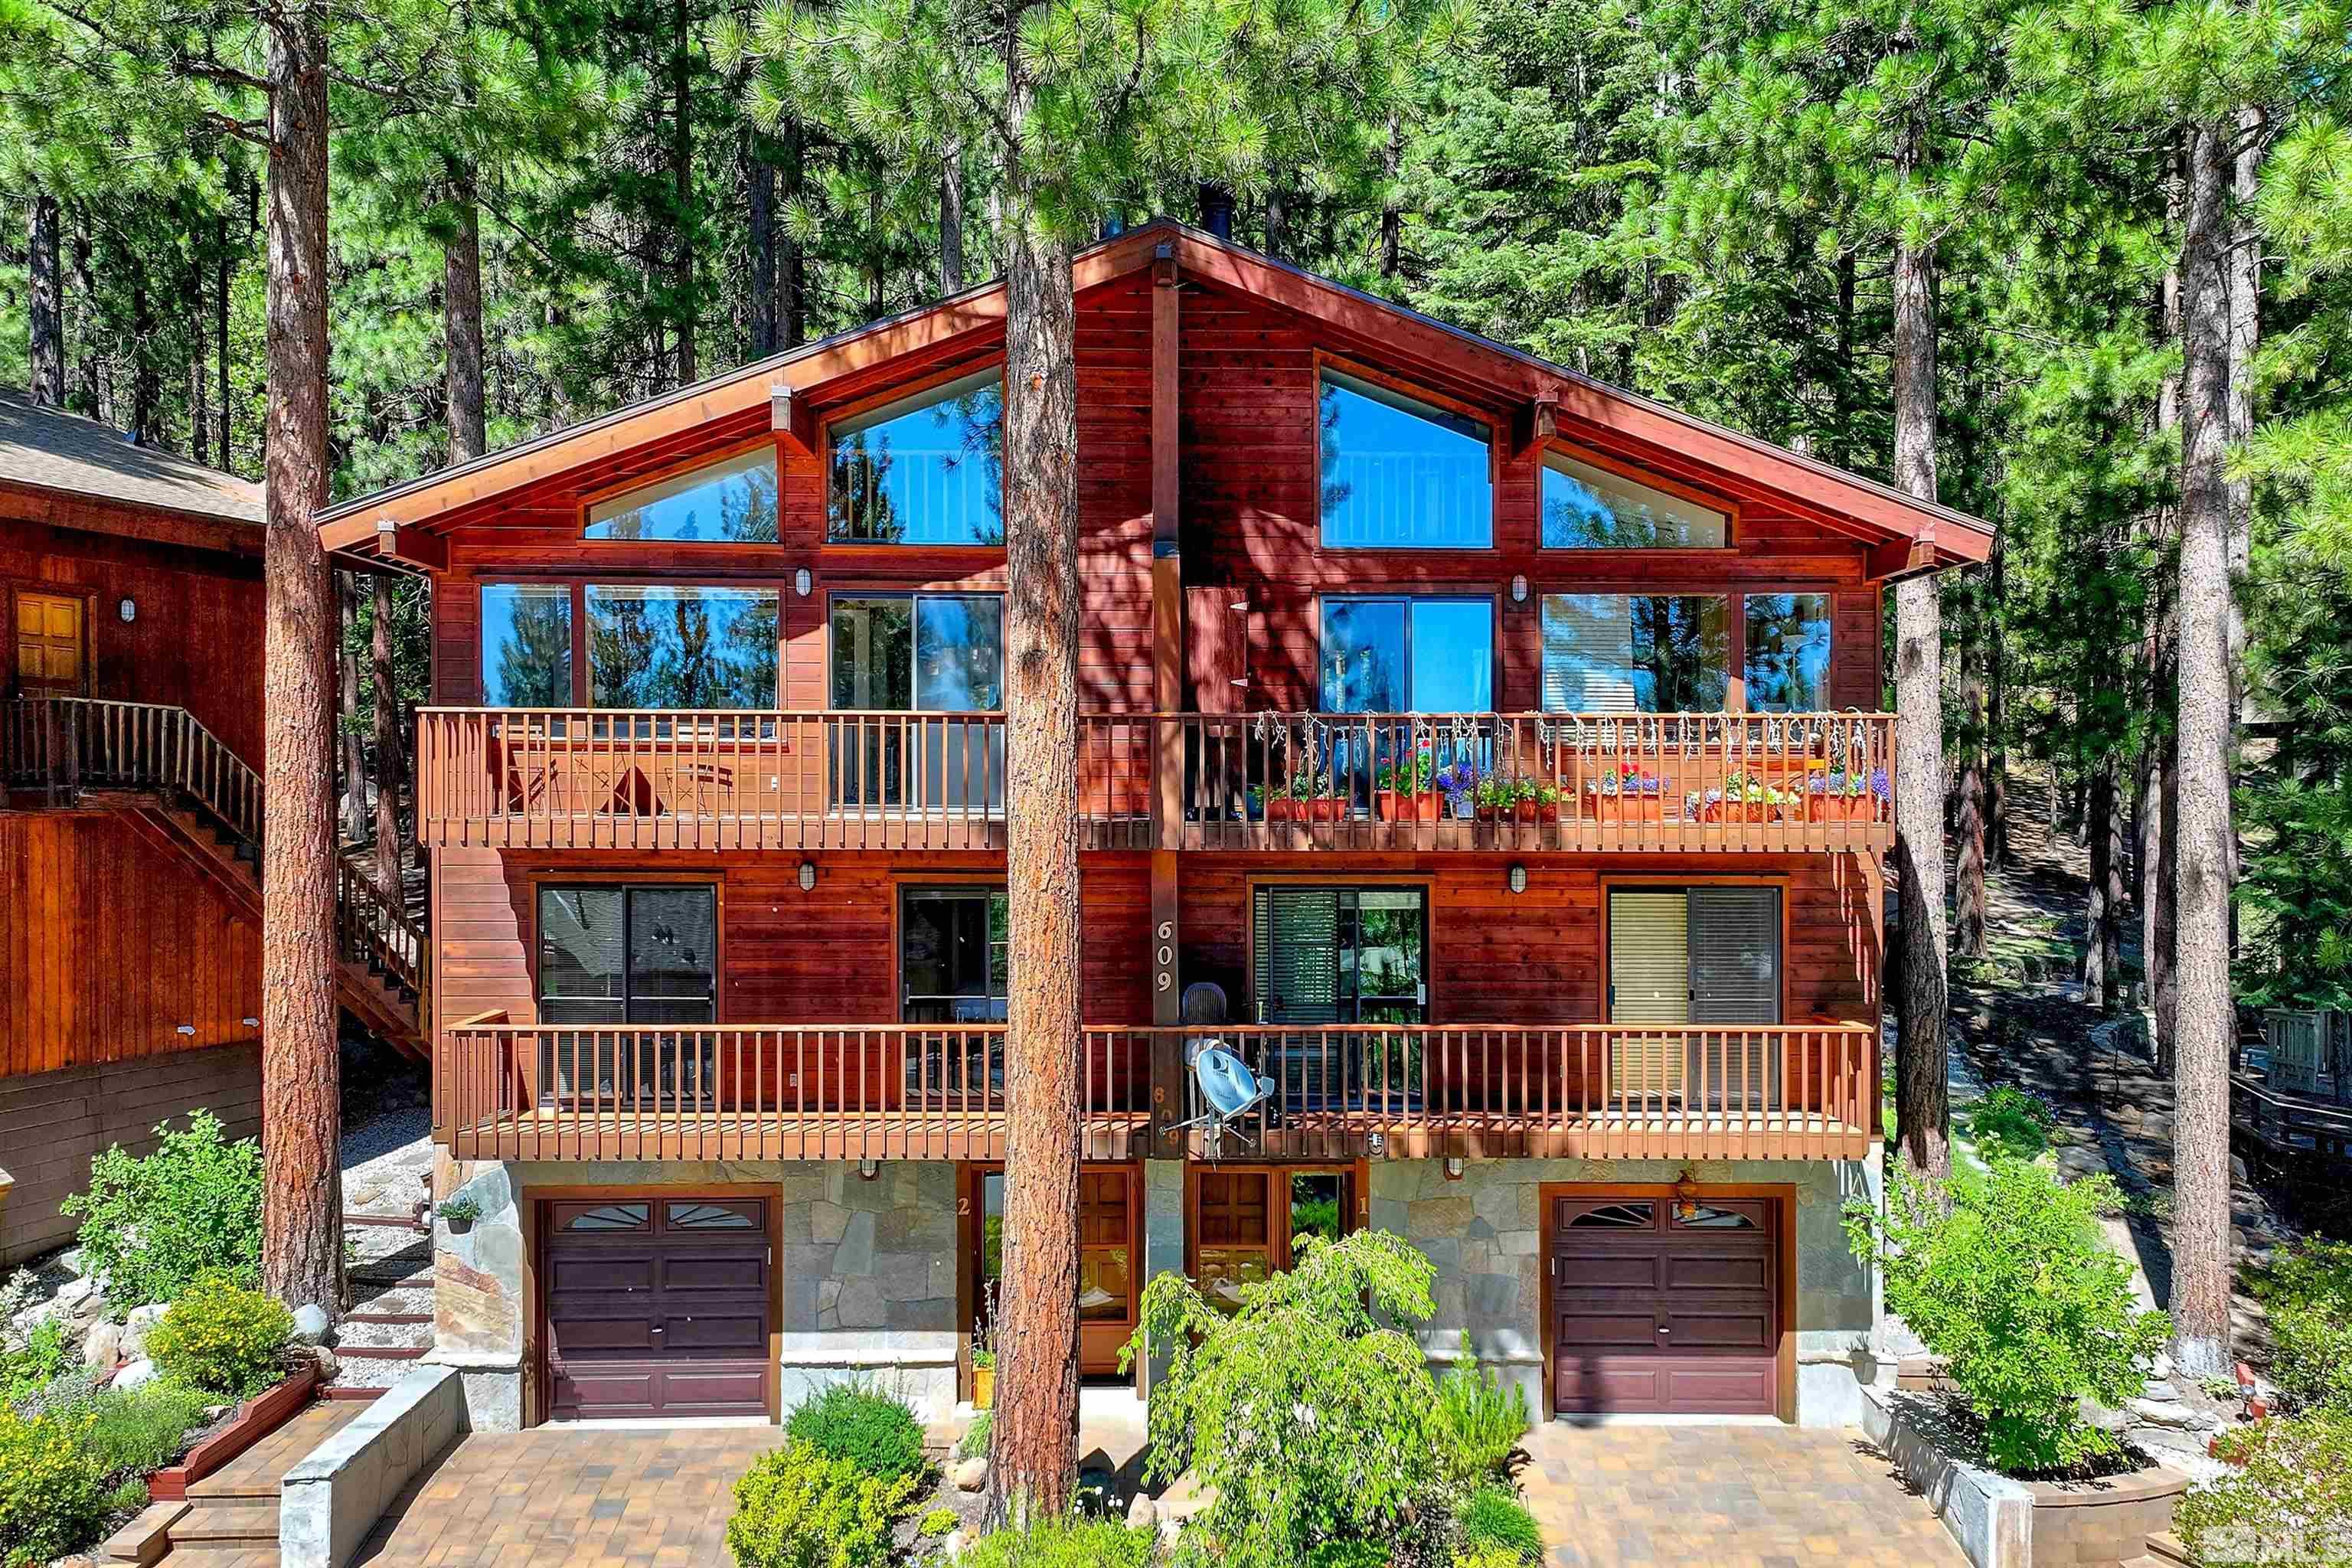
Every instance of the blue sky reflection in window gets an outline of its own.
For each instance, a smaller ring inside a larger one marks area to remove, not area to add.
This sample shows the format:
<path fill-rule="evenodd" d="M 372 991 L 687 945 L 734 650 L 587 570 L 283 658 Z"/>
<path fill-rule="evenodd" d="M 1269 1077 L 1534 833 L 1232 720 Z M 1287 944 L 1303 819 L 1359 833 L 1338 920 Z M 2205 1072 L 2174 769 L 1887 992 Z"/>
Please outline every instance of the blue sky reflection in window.
<path fill-rule="evenodd" d="M 1484 423 L 1414 400 L 1355 377 L 1326 370 L 1320 388 L 1321 478 L 1321 542 L 1325 547 L 1486 549 L 1493 544 L 1493 493 L 1490 431 Z"/>
<path fill-rule="evenodd" d="M 830 542 L 1000 546 L 1003 542 L 1003 384 L 1001 369 L 992 368 L 831 426 L 827 534 Z"/>
<path fill-rule="evenodd" d="M 778 540 L 776 466 L 773 447 L 763 446 L 590 506 L 584 537 L 594 540 L 775 543 Z"/>

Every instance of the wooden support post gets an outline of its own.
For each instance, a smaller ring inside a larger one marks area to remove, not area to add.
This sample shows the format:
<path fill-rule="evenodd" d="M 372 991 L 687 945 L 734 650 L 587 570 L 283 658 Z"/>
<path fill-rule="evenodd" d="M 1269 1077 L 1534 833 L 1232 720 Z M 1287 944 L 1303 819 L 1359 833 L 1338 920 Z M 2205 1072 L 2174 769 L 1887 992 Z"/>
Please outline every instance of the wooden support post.
<path fill-rule="evenodd" d="M 1163 1027 L 1181 1023 L 1178 858 L 1174 848 L 1183 826 L 1184 741 L 1178 715 L 1183 701 L 1183 594 L 1179 527 L 1181 502 L 1181 415 L 1178 377 L 1181 321 L 1181 287 L 1171 246 L 1164 246 L 1154 265 L 1150 446 L 1153 521 L 1153 850 L 1150 858 L 1151 923 L 1150 964 L 1155 1024 Z M 1186 1112 L 1185 1076 L 1181 1037 L 1154 1035 L 1150 1055 L 1152 1153 L 1160 1158 L 1181 1158 L 1182 1138 L 1170 1130 Z"/>

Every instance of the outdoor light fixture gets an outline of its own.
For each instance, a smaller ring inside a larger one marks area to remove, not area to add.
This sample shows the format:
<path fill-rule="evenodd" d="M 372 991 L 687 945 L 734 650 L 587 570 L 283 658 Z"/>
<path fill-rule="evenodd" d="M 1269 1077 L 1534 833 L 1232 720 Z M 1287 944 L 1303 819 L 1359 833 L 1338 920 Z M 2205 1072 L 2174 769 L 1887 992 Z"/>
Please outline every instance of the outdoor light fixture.
<path fill-rule="evenodd" d="M 859 1161 L 857 1168 L 857 1174 L 861 1180 L 870 1182 L 879 1179 L 879 1162 L 870 1159 Z"/>
<path fill-rule="evenodd" d="M 803 567 L 795 570 L 793 580 L 794 590 L 798 596 L 806 597 L 811 594 L 813 586 L 813 577 L 809 568 Z"/>
<path fill-rule="evenodd" d="M 1513 602 L 1518 604 L 1526 604 L 1529 595 L 1529 586 L 1527 577 L 1523 574 L 1515 574 L 1510 581 L 1510 595 Z"/>
<path fill-rule="evenodd" d="M 241 1020 L 243 1026 L 250 1028 L 259 1026 L 259 1020 L 255 1017 L 246 1017 Z"/>
<path fill-rule="evenodd" d="M 1448 1181 L 1457 1181 L 1463 1179 L 1465 1170 L 1465 1161 L 1457 1157 L 1451 1157 L 1445 1160 L 1444 1169 L 1444 1178 Z"/>
<path fill-rule="evenodd" d="M 798 883 L 803 891 L 812 890 L 816 884 L 817 873 L 814 862 L 810 859 L 803 859 L 798 866 Z"/>
<path fill-rule="evenodd" d="M 1512 894 L 1523 894 L 1527 889 L 1528 878 L 1525 864 L 1514 862 L 1508 868 L 1507 875 L 1507 885 Z"/>
<path fill-rule="evenodd" d="M 118 610 L 121 621 L 127 625 L 135 622 L 138 607 L 133 598 L 126 596 L 120 600 Z"/>
<path fill-rule="evenodd" d="M 195 1026 L 188 1023 L 176 1026 L 175 1032 L 181 1036 L 193 1037 L 196 1032 Z"/>

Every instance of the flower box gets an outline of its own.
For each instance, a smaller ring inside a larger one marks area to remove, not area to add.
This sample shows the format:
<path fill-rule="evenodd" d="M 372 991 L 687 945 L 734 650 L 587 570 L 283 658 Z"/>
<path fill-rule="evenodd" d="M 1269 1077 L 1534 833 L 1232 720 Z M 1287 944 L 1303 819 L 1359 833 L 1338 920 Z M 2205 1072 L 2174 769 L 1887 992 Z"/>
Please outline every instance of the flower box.
<path fill-rule="evenodd" d="M 1396 823 L 1423 822 L 1433 823 L 1438 820 L 1440 797 L 1434 791 L 1412 793 L 1384 789 L 1375 794 L 1376 811 L 1381 820 Z"/>

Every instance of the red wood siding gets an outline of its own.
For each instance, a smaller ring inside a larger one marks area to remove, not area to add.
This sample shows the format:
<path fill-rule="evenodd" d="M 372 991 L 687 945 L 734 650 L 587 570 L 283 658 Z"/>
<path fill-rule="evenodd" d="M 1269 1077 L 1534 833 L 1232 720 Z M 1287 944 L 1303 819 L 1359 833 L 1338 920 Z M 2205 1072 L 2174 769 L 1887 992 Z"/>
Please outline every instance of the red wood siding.
<path fill-rule="evenodd" d="M 261 762 L 263 596 L 259 563 L 251 558 L 8 521 L 0 515 L 0 695 L 11 694 L 16 673 L 15 597 L 19 588 L 81 596 L 93 648 L 91 697 L 184 706 L 244 760 L 257 767 Z M 126 626 L 118 611 L 124 597 L 136 603 L 136 619 Z"/>

